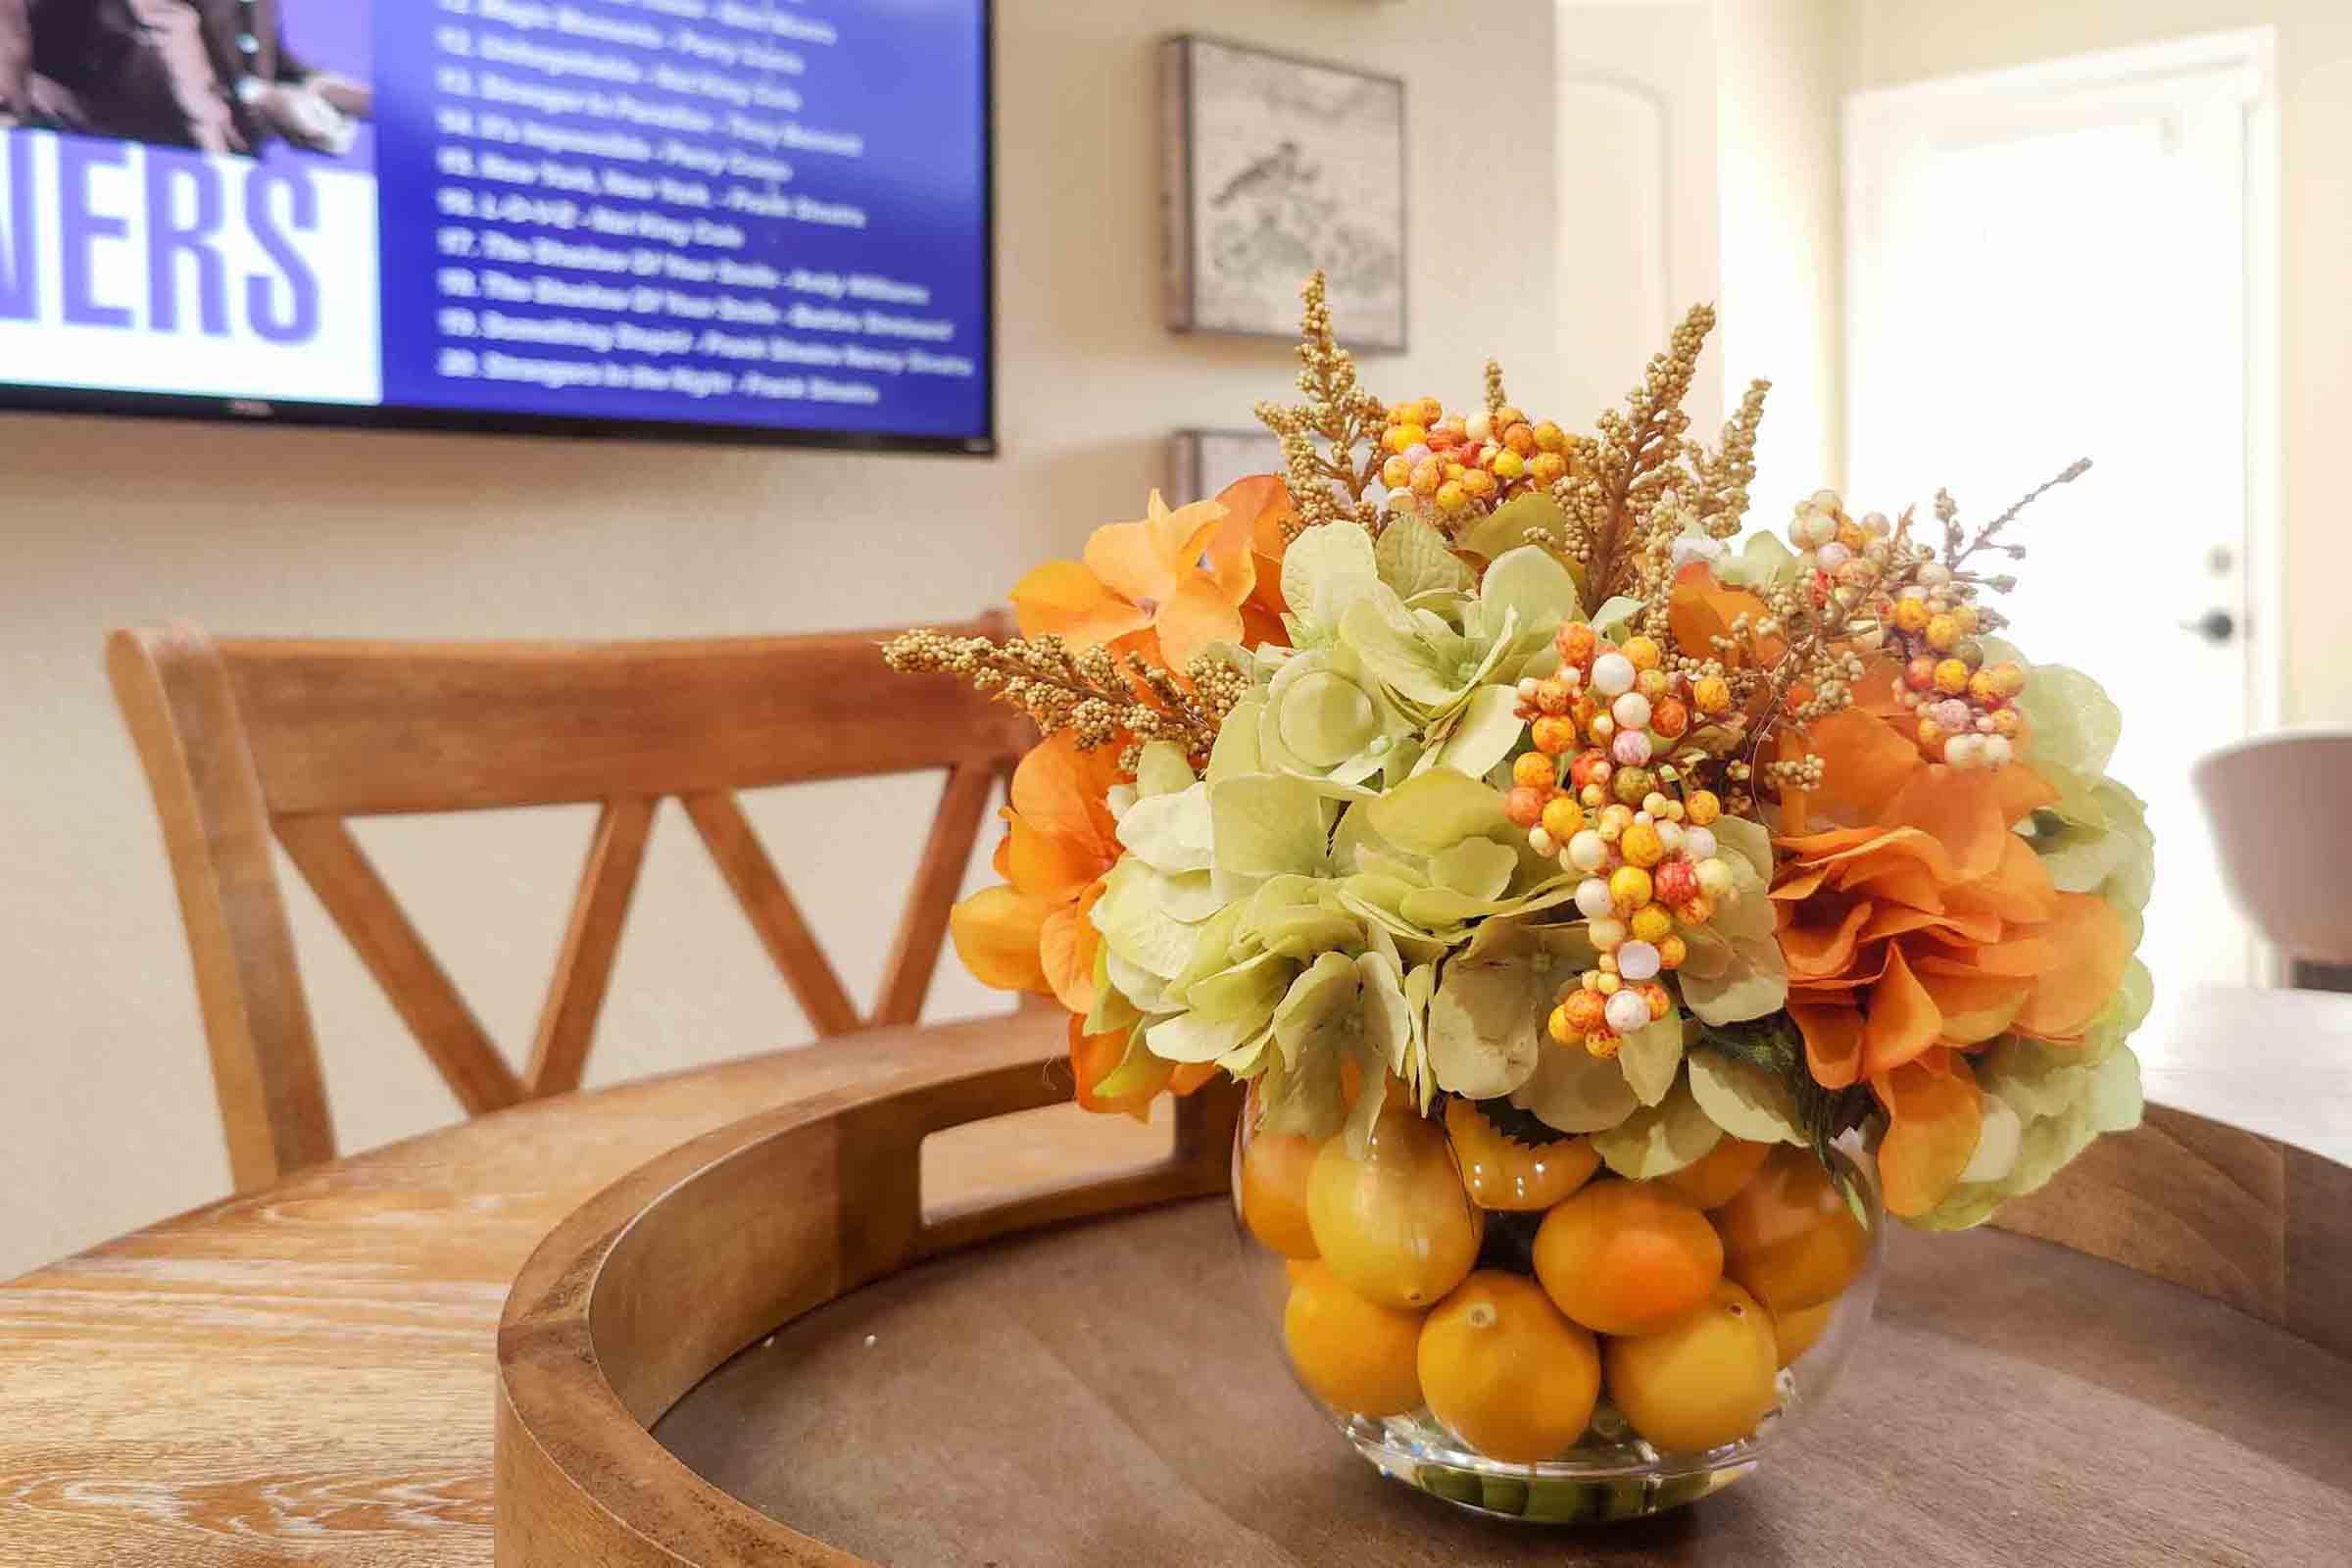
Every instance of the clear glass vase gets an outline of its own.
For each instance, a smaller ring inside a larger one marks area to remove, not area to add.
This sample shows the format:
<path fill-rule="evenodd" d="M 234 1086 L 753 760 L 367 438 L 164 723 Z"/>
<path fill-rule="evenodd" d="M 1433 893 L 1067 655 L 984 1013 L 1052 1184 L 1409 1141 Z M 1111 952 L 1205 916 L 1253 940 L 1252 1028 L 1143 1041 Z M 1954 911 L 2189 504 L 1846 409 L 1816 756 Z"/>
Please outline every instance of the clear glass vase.
<path fill-rule="evenodd" d="M 1536 1522 L 1584 1523 L 1642 1517 L 1700 1498 L 1745 1476 L 1826 1396 L 1870 1317 L 1878 1286 L 1885 1223 L 1868 1158 L 1838 1150 L 1836 1179 L 1809 1150 L 1725 1141 L 1697 1164 L 1657 1181 L 1626 1181 L 1603 1168 L 1590 1144 L 1465 1101 L 1442 1102 L 1427 1119 L 1393 1103 L 1358 1149 L 1344 1132 L 1322 1140 L 1261 1130 L 1253 1095 L 1236 1139 L 1233 1191 L 1245 1256 L 1295 1379 L 1383 1474 L 1468 1510 Z"/>

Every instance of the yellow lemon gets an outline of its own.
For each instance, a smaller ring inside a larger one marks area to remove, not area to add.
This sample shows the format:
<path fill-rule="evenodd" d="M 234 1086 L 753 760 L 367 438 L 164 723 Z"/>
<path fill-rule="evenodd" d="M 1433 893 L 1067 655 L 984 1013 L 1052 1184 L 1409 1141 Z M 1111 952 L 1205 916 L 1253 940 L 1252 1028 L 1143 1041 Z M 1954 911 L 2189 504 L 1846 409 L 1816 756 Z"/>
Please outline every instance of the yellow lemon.
<path fill-rule="evenodd" d="M 1484 1235 L 1483 1213 L 1470 1203 L 1442 1131 L 1407 1107 L 1384 1110 L 1362 1154 L 1351 1153 L 1345 1133 L 1328 1140 L 1317 1156 L 1308 1183 L 1308 1219 L 1316 1250 L 1337 1275 L 1360 1295 L 1381 1305 L 1422 1310 L 1435 1304 L 1472 1270 Z"/>
<path fill-rule="evenodd" d="M 1319 1147 L 1315 1141 L 1301 1136 L 1260 1134 L 1250 1139 L 1244 1152 L 1241 1174 L 1242 1212 L 1248 1229 L 1260 1243 L 1286 1257 L 1305 1260 L 1318 1255 L 1306 1211 L 1307 1186 Z"/>
<path fill-rule="evenodd" d="M 1779 1367 L 1788 1367 L 1813 1347 L 1825 1332 L 1838 1302 L 1834 1298 L 1813 1306 L 1773 1314 Z"/>
<path fill-rule="evenodd" d="M 1775 1146 L 1724 1136 L 1708 1153 L 1690 1165 L 1658 1179 L 1665 1185 L 1700 1209 L 1714 1209 L 1729 1200 L 1756 1174 Z"/>
<path fill-rule="evenodd" d="M 1600 1360 L 1593 1336 L 1566 1319 L 1533 1281 L 1498 1269 L 1474 1272 L 1428 1316 L 1419 1338 L 1418 1366 L 1421 1387 L 1433 1413 L 1454 1434 L 1488 1457 L 1512 1462 L 1536 1462 L 1554 1457 L 1589 1427 L 1599 1390 Z"/>
<path fill-rule="evenodd" d="M 1638 1433 L 1654 1446 L 1670 1452 L 1699 1452 L 1750 1436 L 1778 1401 L 1775 1381 L 1778 1359 L 1773 1326 L 1765 1309 L 1739 1285 L 1723 1280 L 1700 1306 L 1654 1334 L 1606 1341 L 1603 1355 L 1611 1397 Z"/>
<path fill-rule="evenodd" d="M 1306 1387 L 1328 1404 L 1368 1417 L 1396 1416 L 1418 1408 L 1424 1403 L 1417 1374 L 1418 1344 L 1424 1313 L 1396 1310 L 1367 1300 L 1347 1287 L 1325 1263 L 1297 1263 L 1284 1314 L 1284 1341 L 1294 1367 Z"/>
<path fill-rule="evenodd" d="M 1589 1138 L 1563 1140 L 1536 1147 L 1522 1145 L 1501 1132 L 1472 1102 L 1457 1098 L 1446 1105 L 1446 1125 L 1466 1190 L 1480 1207 L 1493 1210 L 1532 1211 L 1547 1209 L 1582 1187 L 1596 1171 L 1601 1158 Z"/>
<path fill-rule="evenodd" d="M 1554 1207 L 1543 1220 L 1533 1250 L 1536 1273 L 1553 1301 L 1573 1320 L 1600 1334 L 1642 1334 L 1665 1325 L 1703 1302 L 1723 1272 L 1723 1246 L 1701 1210 L 1653 1182 L 1607 1181 L 1589 1186 Z"/>
<path fill-rule="evenodd" d="M 1807 1151 L 1785 1146 L 1776 1148 L 1754 1179 L 1709 1216 L 1722 1236 L 1726 1272 L 1775 1312 L 1791 1312 L 1835 1298 L 1856 1278 L 1867 1258 L 1871 1239 L 1823 1165 Z"/>

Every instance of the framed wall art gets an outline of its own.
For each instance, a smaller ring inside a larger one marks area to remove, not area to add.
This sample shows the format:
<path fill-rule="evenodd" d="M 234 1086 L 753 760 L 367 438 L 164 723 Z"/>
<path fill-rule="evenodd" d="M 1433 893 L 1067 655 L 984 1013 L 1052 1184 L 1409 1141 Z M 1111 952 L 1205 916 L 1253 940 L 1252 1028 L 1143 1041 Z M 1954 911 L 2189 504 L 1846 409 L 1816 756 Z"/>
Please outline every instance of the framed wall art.
<path fill-rule="evenodd" d="M 1348 345 L 1357 350 L 1401 351 L 1406 347 L 1404 88 L 1400 79 L 1191 35 L 1177 35 L 1162 42 L 1164 283 L 1167 324 L 1175 330 L 1296 338 L 1298 282 L 1316 267 L 1327 271 L 1332 316 L 1349 325 Z"/>

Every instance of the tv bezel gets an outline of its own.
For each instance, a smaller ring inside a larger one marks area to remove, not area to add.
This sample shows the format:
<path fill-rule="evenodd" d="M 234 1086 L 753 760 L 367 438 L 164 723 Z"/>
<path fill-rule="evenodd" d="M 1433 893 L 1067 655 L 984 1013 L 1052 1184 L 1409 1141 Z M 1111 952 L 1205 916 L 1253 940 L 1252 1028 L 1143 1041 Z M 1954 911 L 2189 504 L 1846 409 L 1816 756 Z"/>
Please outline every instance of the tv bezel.
<path fill-rule="evenodd" d="M 999 454 L 997 261 L 995 0 L 978 0 L 982 32 L 981 127 L 984 140 L 982 207 L 983 360 L 986 393 L 983 430 L 978 436 L 940 436 L 632 418 L 582 417 L 379 405 L 361 405 L 51 386 L 0 380 L 0 413 L 111 416 L 255 426 L 336 427 L 753 447 L 785 447 L 876 453 L 991 457 Z"/>

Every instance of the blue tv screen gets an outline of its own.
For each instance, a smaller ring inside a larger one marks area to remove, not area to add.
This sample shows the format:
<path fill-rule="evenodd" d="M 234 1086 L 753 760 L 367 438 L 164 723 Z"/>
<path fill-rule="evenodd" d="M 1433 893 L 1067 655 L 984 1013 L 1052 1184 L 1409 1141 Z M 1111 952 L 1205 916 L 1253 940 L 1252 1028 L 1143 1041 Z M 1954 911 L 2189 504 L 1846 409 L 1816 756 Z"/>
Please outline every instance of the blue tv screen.
<path fill-rule="evenodd" d="M 15 407 L 600 434 L 669 435 L 981 452 L 994 450 L 989 0 L 0 0 L 0 403 Z"/>

